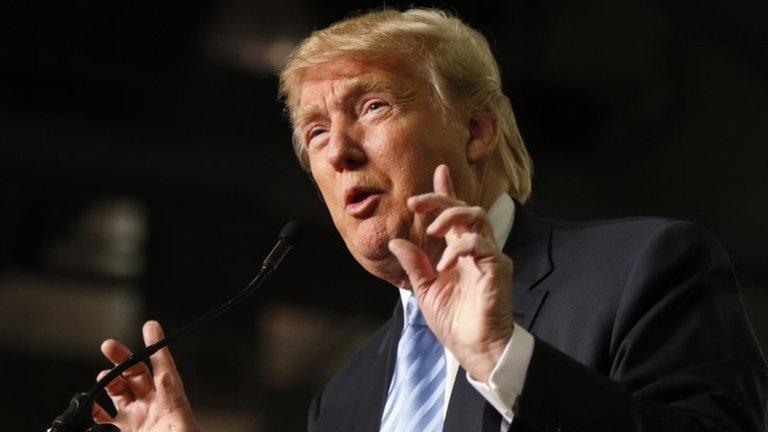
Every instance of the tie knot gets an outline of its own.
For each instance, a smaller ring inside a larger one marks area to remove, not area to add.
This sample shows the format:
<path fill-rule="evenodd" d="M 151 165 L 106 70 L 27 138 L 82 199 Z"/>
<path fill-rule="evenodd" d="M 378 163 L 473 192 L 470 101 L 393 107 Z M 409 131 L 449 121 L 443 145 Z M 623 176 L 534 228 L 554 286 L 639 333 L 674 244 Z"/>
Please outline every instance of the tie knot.
<path fill-rule="evenodd" d="M 406 309 L 406 313 L 407 321 L 408 325 L 421 326 L 426 326 L 426 323 L 420 310 L 417 303 L 415 296 L 412 295 L 407 302 Z"/>

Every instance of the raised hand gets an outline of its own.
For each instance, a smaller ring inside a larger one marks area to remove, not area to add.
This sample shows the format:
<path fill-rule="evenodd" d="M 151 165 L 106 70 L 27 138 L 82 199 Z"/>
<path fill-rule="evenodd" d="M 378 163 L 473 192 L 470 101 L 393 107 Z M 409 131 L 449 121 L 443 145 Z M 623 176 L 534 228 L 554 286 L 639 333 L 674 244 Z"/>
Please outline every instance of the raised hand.
<path fill-rule="evenodd" d="M 392 239 L 388 246 L 407 274 L 425 320 L 436 336 L 453 354 L 474 379 L 486 382 L 505 349 L 513 330 L 513 318 L 511 310 L 511 284 L 513 267 L 512 260 L 500 251 L 485 211 L 479 207 L 471 207 L 456 198 L 447 166 L 439 165 L 434 174 L 434 192 L 409 198 L 407 205 L 410 210 L 419 214 L 440 212 L 427 229 L 427 235 L 445 238 L 446 247 L 434 268 L 426 252 L 408 240 Z"/>
<path fill-rule="evenodd" d="M 118 411 L 118 415 L 113 419 L 98 405 L 94 405 L 93 418 L 98 423 L 113 423 L 123 432 L 195 432 L 199 431 L 184 390 L 182 382 L 168 348 L 163 348 L 151 356 L 152 372 L 145 364 L 140 363 L 127 370 L 110 384 L 106 389 Z M 113 364 L 118 364 L 131 355 L 131 351 L 123 344 L 114 340 L 107 340 L 100 346 L 103 353 Z M 143 327 L 143 338 L 147 346 L 159 341 L 164 337 L 160 324 L 154 321 L 148 321 Z M 107 374 L 106 370 L 100 373 L 97 380 Z"/>

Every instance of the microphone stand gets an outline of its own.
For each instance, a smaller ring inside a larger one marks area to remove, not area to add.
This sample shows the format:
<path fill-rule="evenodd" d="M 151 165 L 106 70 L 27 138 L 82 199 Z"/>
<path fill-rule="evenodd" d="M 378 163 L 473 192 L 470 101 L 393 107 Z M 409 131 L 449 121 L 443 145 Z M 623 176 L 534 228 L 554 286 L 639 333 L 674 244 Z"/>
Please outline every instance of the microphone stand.
<path fill-rule="evenodd" d="M 133 354 L 116 366 L 87 392 L 76 393 L 72 398 L 67 408 L 63 413 L 56 417 L 47 432 L 119 432 L 119 428 L 110 424 L 97 424 L 93 421 L 92 414 L 93 405 L 97 397 L 109 383 L 129 368 L 148 359 L 155 353 L 188 332 L 204 325 L 230 311 L 258 288 L 277 267 L 285 256 L 295 244 L 301 236 L 301 228 L 297 221 L 290 221 L 282 229 L 277 243 L 264 261 L 258 273 L 243 290 L 234 297 L 217 308 L 178 329 L 165 338 L 153 344 L 146 347 L 141 351 Z"/>

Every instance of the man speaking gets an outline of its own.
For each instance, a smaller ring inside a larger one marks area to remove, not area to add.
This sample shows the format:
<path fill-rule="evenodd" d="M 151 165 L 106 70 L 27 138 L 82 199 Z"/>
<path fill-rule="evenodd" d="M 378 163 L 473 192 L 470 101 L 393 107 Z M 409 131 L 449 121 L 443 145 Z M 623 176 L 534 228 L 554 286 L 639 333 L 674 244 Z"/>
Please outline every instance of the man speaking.
<path fill-rule="evenodd" d="M 293 126 L 295 151 L 320 191 L 334 223 L 354 258 L 370 273 L 398 287 L 401 295 L 392 317 L 316 396 L 309 411 L 309 431 L 649 431 L 765 431 L 766 366 L 747 322 L 729 259 L 708 232 L 689 223 L 665 219 L 640 218 L 588 223 L 568 223 L 535 217 L 524 206 L 531 190 L 531 162 L 519 135 L 508 99 L 502 92 L 499 70 L 485 37 L 455 18 L 434 10 L 413 9 L 405 12 L 383 10 L 351 18 L 312 34 L 292 53 L 281 75 L 281 89 Z M 118 425 L 122 431 L 195 431 L 197 427 L 169 352 L 165 349 L 152 356 L 154 375 L 140 364 L 107 388 L 120 414 L 113 420 L 97 407 L 93 418 Z M 107 340 L 101 350 L 114 363 L 131 354 L 121 343 Z M 145 324 L 145 342 L 152 343 L 162 336 L 158 323 Z"/>

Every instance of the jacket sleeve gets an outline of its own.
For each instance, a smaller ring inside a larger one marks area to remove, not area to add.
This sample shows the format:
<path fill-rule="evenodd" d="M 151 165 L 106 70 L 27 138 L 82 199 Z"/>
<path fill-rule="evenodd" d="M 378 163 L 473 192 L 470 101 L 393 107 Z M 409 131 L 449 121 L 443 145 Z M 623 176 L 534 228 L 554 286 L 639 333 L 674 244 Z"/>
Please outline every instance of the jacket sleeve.
<path fill-rule="evenodd" d="M 709 431 L 756 432 L 766 430 L 765 419 L 767 378 L 766 366 L 746 317 L 743 304 L 729 260 L 720 246 L 705 230 L 687 222 L 669 222 L 654 232 L 639 250 L 624 285 L 614 321 L 610 347 L 611 370 L 601 374 L 577 362 L 541 340 L 536 339 L 523 391 L 518 402 L 514 424 L 532 431 L 574 431 L 697 432 Z"/>

